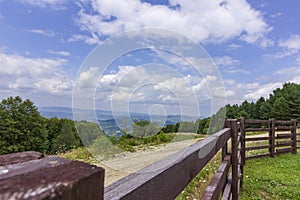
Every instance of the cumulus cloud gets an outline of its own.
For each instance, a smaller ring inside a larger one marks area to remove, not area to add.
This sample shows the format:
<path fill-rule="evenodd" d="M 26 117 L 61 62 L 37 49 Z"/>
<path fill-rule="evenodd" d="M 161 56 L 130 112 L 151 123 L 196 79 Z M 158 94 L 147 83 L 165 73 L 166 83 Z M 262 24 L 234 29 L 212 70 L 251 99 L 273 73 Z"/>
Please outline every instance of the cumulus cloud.
<path fill-rule="evenodd" d="M 198 77 L 191 75 L 180 75 L 173 72 L 175 71 L 169 71 L 165 69 L 158 69 L 142 66 L 135 67 L 133 66 L 119 66 L 118 71 L 114 71 L 110 73 L 100 76 L 97 82 L 97 87 L 102 91 L 101 95 L 107 95 L 105 100 L 116 101 L 128 101 L 130 98 L 136 102 L 144 102 L 146 101 L 160 103 L 173 103 L 179 99 L 184 99 L 185 103 L 201 94 L 201 98 L 210 98 L 213 93 L 213 88 L 209 88 L 212 90 L 210 94 L 208 90 L 209 86 L 218 85 L 213 83 L 218 80 L 215 76 L 209 75 L 203 78 Z M 91 88 L 91 87 L 95 88 L 95 84 L 89 85 L 98 78 L 93 75 L 97 74 L 92 67 L 90 70 L 80 74 L 78 80 L 81 85 L 88 85 L 87 87 Z"/>
<path fill-rule="evenodd" d="M 63 71 L 62 66 L 64 66 L 67 61 L 63 59 L 34 58 L 30 58 L 15 54 L 6 54 L 0 52 L 0 64 L 2 67 L 0 68 L 1 80 L 1 88 L 11 89 L 12 91 L 35 92 L 44 92 L 57 95 L 62 95 L 71 90 L 73 82 Z"/>
<path fill-rule="evenodd" d="M 157 27 L 175 30 L 193 38 L 199 42 L 210 42 L 214 43 L 235 38 L 237 38 L 248 43 L 263 42 L 266 46 L 266 35 L 273 29 L 265 22 L 262 12 L 251 7 L 247 1 L 243 0 L 229 0 L 225 1 L 215 0 L 210 1 L 200 0 L 191 2 L 183 0 L 175 0 L 169 1 L 169 5 L 155 5 L 137 0 L 112 0 L 108 1 L 102 0 L 92 0 L 83 2 L 82 8 L 78 15 L 77 23 L 81 30 L 89 32 L 93 41 L 96 43 L 95 38 L 99 40 L 105 36 L 109 36 L 124 31 L 142 27 Z M 89 44 L 92 43 L 83 37 L 73 36 L 71 40 L 83 40 Z M 90 6 L 85 6 L 86 2 L 90 2 Z M 92 7 L 92 15 L 88 8 Z"/>
<path fill-rule="evenodd" d="M 244 83 L 246 82 L 238 82 L 235 80 L 231 79 L 227 79 L 225 80 L 224 80 L 226 91 L 226 98 L 228 103 L 233 104 L 240 104 L 245 100 L 252 101 L 256 101 L 261 97 L 268 98 L 270 93 L 272 93 L 274 89 L 282 87 L 282 82 L 270 82 L 266 83 L 254 82 Z"/>
<path fill-rule="evenodd" d="M 278 88 L 282 87 L 282 83 L 278 82 L 274 83 L 269 83 L 262 85 L 256 87 L 256 90 L 254 90 L 251 92 L 246 93 L 244 96 L 245 99 L 252 101 L 258 100 L 260 97 L 264 97 L 266 98 L 277 88 Z"/>

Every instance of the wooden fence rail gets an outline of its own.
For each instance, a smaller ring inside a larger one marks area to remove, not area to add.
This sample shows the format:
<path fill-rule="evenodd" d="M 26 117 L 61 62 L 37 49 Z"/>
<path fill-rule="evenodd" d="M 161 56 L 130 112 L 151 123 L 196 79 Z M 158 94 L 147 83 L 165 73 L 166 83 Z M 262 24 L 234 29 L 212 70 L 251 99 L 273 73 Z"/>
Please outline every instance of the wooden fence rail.
<path fill-rule="evenodd" d="M 300 145 L 299 146 L 300 140 L 296 138 L 300 133 L 297 133 L 297 128 L 299 128 L 297 125 L 296 120 L 287 121 L 271 119 L 267 120 L 245 119 L 240 119 L 242 129 L 241 134 L 243 135 L 244 141 L 243 150 L 244 156 L 246 160 L 268 156 L 273 157 L 278 154 L 287 153 L 291 153 L 295 154 Z M 257 132 L 266 133 L 267 136 L 250 136 L 246 134 L 250 132 Z M 253 155 L 246 156 L 246 152 L 252 151 L 253 152 L 257 150 L 264 150 L 264 149 L 268 151 L 264 152 L 260 152 Z M 261 144 L 257 146 L 253 145 L 254 141 Z M 247 144 L 251 144 L 251 146 L 247 146 Z"/>

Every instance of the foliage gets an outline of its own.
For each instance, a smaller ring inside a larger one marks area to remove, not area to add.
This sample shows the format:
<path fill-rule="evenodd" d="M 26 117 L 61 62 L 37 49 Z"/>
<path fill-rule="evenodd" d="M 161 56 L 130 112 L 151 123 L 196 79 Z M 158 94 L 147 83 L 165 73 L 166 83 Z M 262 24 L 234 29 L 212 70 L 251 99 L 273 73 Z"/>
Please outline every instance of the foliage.
<path fill-rule="evenodd" d="M 197 133 L 198 134 L 207 134 L 209 129 L 211 119 L 212 118 L 208 117 L 203 119 L 198 119 L 196 123 L 198 124 Z"/>
<path fill-rule="evenodd" d="M 124 150 L 134 152 L 135 150 L 134 146 L 147 145 L 158 145 L 164 143 L 168 143 L 172 141 L 174 139 L 175 135 L 174 133 L 166 133 L 160 132 L 162 133 L 157 134 L 147 137 L 142 138 L 133 136 L 128 134 L 124 134 L 124 135 L 118 138 L 112 137 L 110 138 L 111 142 L 119 147 Z"/>
<path fill-rule="evenodd" d="M 77 160 L 85 162 L 91 164 L 95 164 L 99 162 L 100 161 L 96 160 L 88 150 L 89 149 L 82 147 L 78 147 L 80 148 L 73 149 L 68 151 L 64 153 L 58 155 L 68 159 L 73 160 Z"/>
<path fill-rule="evenodd" d="M 278 88 L 274 90 L 272 94 L 269 95 L 269 98 L 266 99 L 262 97 L 255 102 L 251 102 L 251 103 L 246 100 L 240 105 L 234 104 L 236 105 L 226 105 L 226 118 L 239 118 L 241 117 L 257 119 L 263 119 L 274 118 L 284 120 L 288 120 L 293 119 L 300 120 L 300 85 L 293 83 L 285 83 L 282 88 Z"/>
<path fill-rule="evenodd" d="M 75 127 L 74 121 L 67 119 L 63 119 L 51 118 L 47 120 L 47 128 L 49 137 L 48 138 L 50 142 L 49 145 L 48 152 L 50 153 L 65 152 L 71 149 L 76 148 L 82 146 L 81 141 L 77 133 L 77 131 Z"/>
<path fill-rule="evenodd" d="M 34 105 L 33 102 L 27 99 L 23 101 L 21 97 L 17 96 L 15 97 L 10 97 L 1 101 L 0 106 L 0 143 L 1 145 L 0 154 L 12 153 L 31 150 L 46 153 L 51 153 L 64 152 L 82 145 L 75 128 L 73 120 L 55 118 L 47 119 L 41 116 L 37 109 Z"/>
<path fill-rule="evenodd" d="M 198 126 L 197 123 L 193 122 L 185 121 L 183 121 L 179 123 L 179 125 L 178 132 L 187 133 L 196 133 L 197 131 Z"/>
<path fill-rule="evenodd" d="M 160 130 L 160 129 L 156 123 L 149 122 L 149 121 L 142 120 L 140 121 L 135 121 L 132 126 L 133 130 L 133 133 L 131 133 L 133 136 L 138 137 L 146 137 L 151 136 L 157 134 Z"/>
<path fill-rule="evenodd" d="M 97 156 L 97 159 L 104 159 L 110 157 L 111 157 L 116 154 L 118 154 L 122 152 L 122 149 L 119 148 L 111 142 L 109 138 L 104 135 L 103 135 L 99 137 L 93 142 L 93 143 L 90 148 L 90 150 L 92 154 Z"/>
<path fill-rule="evenodd" d="M 161 131 L 165 133 L 174 133 L 178 132 L 178 131 L 180 124 L 181 123 L 178 123 L 174 124 L 169 124 L 162 128 Z"/>
<path fill-rule="evenodd" d="M 96 139 L 104 135 L 104 133 L 100 128 L 97 123 L 95 123 L 84 121 L 75 121 L 76 127 L 78 131 L 78 133 L 83 144 L 88 147 L 91 146 Z"/>
<path fill-rule="evenodd" d="M 39 113 L 37 109 L 29 99 L 23 101 L 21 97 L 17 96 L 18 97 L 10 97 L 1 101 L 0 106 L 0 140 L 1 145 L 0 154 L 10 153 L 23 151 L 32 150 L 43 152 L 47 151 L 48 145 L 47 131 L 45 125 L 45 120 Z"/>

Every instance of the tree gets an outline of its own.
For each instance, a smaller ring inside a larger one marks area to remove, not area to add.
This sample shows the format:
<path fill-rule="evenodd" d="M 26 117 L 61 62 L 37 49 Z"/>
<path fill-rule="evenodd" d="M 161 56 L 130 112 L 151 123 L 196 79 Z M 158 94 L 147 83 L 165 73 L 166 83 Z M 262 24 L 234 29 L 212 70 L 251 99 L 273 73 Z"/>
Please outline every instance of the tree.
<path fill-rule="evenodd" d="M 59 122 L 59 126 L 58 133 L 54 134 L 57 136 L 54 138 L 52 138 L 52 142 L 51 146 L 52 146 L 51 152 L 55 152 L 53 153 L 60 152 L 64 152 L 77 147 L 82 146 L 79 136 L 75 127 L 74 121 L 67 119 L 60 119 Z"/>
<path fill-rule="evenodd" d="M 48 149 L 47 131 L 45 125 L 45 121 L 46 119 L 41 116 L 37 109 L 31 101 L 27 99 L 28 100 L 23 101 L 21 97 L 17 96 L 18 97 L 10 97 L 1 101 L 0 106 L 0 140 L 2 144 L 0 154 L 17 152 L 31 150 L 44 152 Z"/>
<path fill-rule="evenodd" d="M 174 124 L 168 124 L 160 130 L 165 133 L 173 133 L 178 132 L 178 126 L 180 125 Z"/>
<path fill-rule="evenodd" d="M 142 120 L 141 120 L 133 123 L 133 131 L 132 135 L 136 137 L 146 137 L 154 135 L 158 133 L 159 133 L 160 130 L 156 123 L 152 123 L 148 121 Z"/>
<path fill-rule="evenodd" d="M 198 124 L 198 126 L 197 133 L 200 134 L 207 134 L 208 132 L 208 131 L 210 124 L 210 117 L 206 118 L 197 120 L 196 124 Z"/>
<path fill-rule="evenodd" d="M 179 127 L 178 132 L 193 133 L 196 133 L 197 132 L 197 128 L 198 128 L 197 124 L 193 122 L 183 121 L 184 122 L 180 122 L 180 126 Z"/>
<path fill-rule="evenodd" d="M 240 106 L 234 105 L 227 105 L 226 108 L 227 111 L 226 116 L 228 118 L 236 118 L 243 117 L 247 118 L 264 119 L 272 118 L 283 119 L 287 120 L 290 119 L 295 119 L 300 120 L 300 85 L 293 83 L 285 83 L 282 88 L 278 88 L 274 90 L 269 96 L 270 97 L 266 99 L 262 97 L 255 102 L 250 103 L 245 100 Z"/>

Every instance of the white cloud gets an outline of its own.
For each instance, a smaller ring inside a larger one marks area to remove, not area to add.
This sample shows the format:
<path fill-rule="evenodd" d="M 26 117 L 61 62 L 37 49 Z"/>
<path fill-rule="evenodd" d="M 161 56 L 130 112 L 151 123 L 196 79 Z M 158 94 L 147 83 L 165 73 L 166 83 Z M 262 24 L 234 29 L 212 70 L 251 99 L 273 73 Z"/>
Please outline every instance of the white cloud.
<path fill-rule="evenodd" d="M 95 44 L 99 44 L 100 42 L 99 38 L 94 34 L 93 33 L 91 37 L 86 35 L 82 35 L 76 34 L 77 35 L 73 35 L 67 40 L 70 42 L 82 41 L 87 44 L 91 45 Z"/>
<path fill-rule="evenodd" d="M 101 99 L 117 101 L 123 101 L 128 102 L 130 99 L 136 102 L 173 103 L 181 100 L 183 104 L 188 104 L 195 101 L 196 98 L 208 99 L 218 95 L 213 91 L 217 91 L 219 84 L 215 84 L 218 81 L 216 76 L 208 75 L 203 78 L 196 77 L 191 75 L 180 75 L 168 70 L 164 69 L 153 68 L 144 66 L 132 67 L 134 66 L 118 66 L 119 70 L 101 76 L 98 80 L 98 87 L 101 92 Z M 88 80 L 89 82 L 96 80 L 96 77 L 85 76 L 84 80 Z M 97 74 L 97 73 L 91 71 L 90 75 Z M 81 73 L 78 77 L 82 77 Z M 106 95 L 106 98 L 102 97 Z M 85 82 L 81 80 L 80 82 Z"/>
<path fill-rule="evenodd" d="M 292 35 L 291 37 L 285 40 L 280 40 L 279 42 L 279 46 L 283 48 L 292 54 L 293 53 L 297 53 L 300 49 L 300 35 Z"/>
<path fill-rule="evenodd" d="M 240 63 L 240 61 L 229 56 L 223 56 L 221 57 L 214 57 L 213 59 L 216 64 L 216 65 L 221 66 L 227 67 L 225 66 L 239 65 Z"/>
<path fill-rule="evenodd" d="M 242 46 L 238 44 L 232 43 L 233 44 L 229 44 L 227 47 L 228 50 L 235 50 L 241 48 Z"/>
<path fill-rule="evenodd" d="M 48 37 L 52 37 L 56 35 L 57 34 L 53 31 L 48 29 L 45 30 L 41 29 L 30 29 L 29 32 L 30 32 L 42 35 Z"/>
<path fill-rule="evenodd" d="M 237 73 L 244 74 L 248 74 L 251 72 L 249 71 L 236 66 L 241 64 L 240 60 L 235 59 L 229 56 L 223 56 L 221 57 L 214 57 L 213 59 L 216 64 L 223 72 L 231 74 L 235 74 Z"/>
<path fill-rule="evenodd" d="M 272 18 L 277 18 L 283 15 L 282 14 L 281 12 L 276 12 L 278 13 L 272 14 L 269 16 Z"/>
<path fill-rule="evenodd" d="M 2 66 L 0 69 L 1 83 L 1 88 L 11 89 L 13 91 L 20 91 L 33 93 L 38 92 L 45 92 L 51 94 L 62 95 L 66 93 L 66 92 L 70 92 L 73 85 L 73 81 L 63 72 L 62 66 L 66 64 L 67 61 L 63 59 L 34 58 L 30 58 L 14 54 L 6 54 L 0 52 L 0 65 Z"/>
<path fill-rule="evenodd" d="M 282 51 L 270 54 L 265 54 L 264 56 L 265 58 L 270 59 L 275 58 L 273 59 L 278 59 L 293 55 L 298 54 L 300 49 L 300 35 L 292 35 L 287 39 L 283 39 L 279 40 L 278 45 L 280 47 L 283 49 Z"/>
<path fill-rule="evenodd" d="M 268 38 L 264 37 L 263 37 L 260 43 L 260 47 L 264 48 L 272 46 L 274 46 L 274 41 Z"/>
<path fill-rule="evenodd" d="M 300 75 L 300 67 L 298 66 L 295 67 L 283 68 L 279 70 L 276 71 L 275 74 L 283 76 L 281 75 L 298 75 L 296 74 Z"/>
<path fill-rule="evenodd" d="M 226 90 L 225 94 L 227 99 L 229 97 L 236 95 L 234 94 L 236 93 L 232 90 Z"/>
<path fill-rule="evenodd" d="M 256 86 L 258 87 L 254 90 L 245 94 L 244 96 L 244 100 L 245 99 L 252 101 L 258 100 L 260 97 L 264 97 L 266 98 L 277 88 L 278 88 L 282 87 L 282 83 L 278 82 L 274 83 L 269 83 L 262 85 Z"/>
<path fill-rule="evenodd" d="M 92 67 L 85 71 L 81 72 L 78 77 L 77 84 L 78 89 L 79 89 L 83 91 L 87 91 L 89 92 L 95 90 L 96 86 L 97 86 L 98 78 L 100 74 L 100 71 L 98 67 Z"/>
<path fill-rule="evenodd" d="M 261 12 L 252 8 L 246 0 L 229 0 L 225 2 L 221 2 L 218 0 L 213 0 L 209 1 L 201 0 L 191 2 L 183 0 L 171 0 L 169 6 L 163 5 L 155 5 L 137 0 L 109 0 L 111 1 L 98 0 L 90 1 L 94 13 L 89 15 L 90 11 L 82 9 L 78 14 L 77 23 L 81 30 L 89 32 L 93 41 L 97 38 L 104 36 L 109 36 L 124 31 L 142 27 L 158 27 L 176 30 L 198 41 L 205 42 L 219 42 L 234 38 L 238 38 L 249 43 L 261 42 L 272 29 L 265 21 Z M 170 5 L 176 5 L 181 9 L 171 9 Z M 82 39 L 87 42 L 87 38 L 80 38 Z M 81 7 L 89 7 L 83 5 Z"/>
<path fill-rule="evenodd" d="M 67 8 L 63 5 L 68 1 L 66 0 L 19 0 L 21 3 L 42 8 L 47 8 L 49 7 L 60 10 Z"/>
<path fill-rule="evenodd" d="M 280 78 L 284 80 L 281 82 L 291 82 L 299 84 L 300 82 L 300 66 L 296 66 L 292 67 L 288 67 L 278 70 L 273 74 L 278 75 L 279 79 Z"/>
<path fill-rule="evenodd" d="M 232 66 L 228 66 L 230 67 L 226 67 L 223 71 L 230 74 L 250 74 L 250 71 L 243 69 Z"/>
<path fill-rule="evenodd" d="M 66 51 L 58 51 L 48 50 L 48 53 L 56 55 L 58 55 L 66 57 L 70 55 L 70 53 Z"/>
<path fill-rule="evenodd" d="M 225 80 L 224 80 L 226 91 L 226 96 L 227 102 L 233 105 L 234 104 L 240 104 L 245 100 L 251 101 L 255 101 L 259 99 L 260 97 L 264 97 L 267 98 L 273 91 L 275 89 L 279 87 L 282 87 L 282 83 L 278 82 L 274 82 L 266 83 L 263 84 L 259 82 L 252 82 L 246 83 L 242 82 L 231 79 L 227 79 Z"/>

